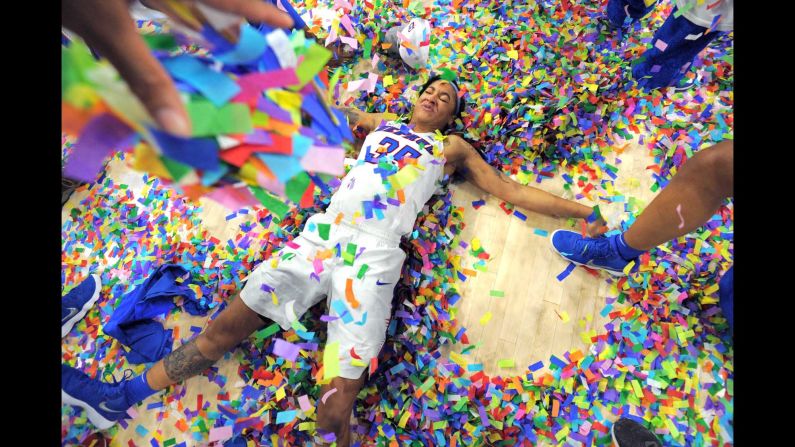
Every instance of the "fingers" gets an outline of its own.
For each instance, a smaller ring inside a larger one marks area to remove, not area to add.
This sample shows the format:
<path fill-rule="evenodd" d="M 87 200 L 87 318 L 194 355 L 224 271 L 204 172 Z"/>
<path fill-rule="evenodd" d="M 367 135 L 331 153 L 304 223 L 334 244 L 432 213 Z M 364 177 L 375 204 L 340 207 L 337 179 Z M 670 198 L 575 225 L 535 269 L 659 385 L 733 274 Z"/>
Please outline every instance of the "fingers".
<path fill-rule="evenodd" d="M 176 135 L 189 136 L 191 131 L 190 121 L 177 91 L 169 75 L 153 55 L 139 34 L 128 12 L 126 0 L 82 0 L 78 2 L 62 0 L 62 24 L 77 33 L 102 56 L 107 58 L 116 68 L 121 76 L 127 83 L 132 91 L 141 101 L 153 119 L 165 130 Z"/>
<path fill-rule="evenodd" d="M 282 11 L 272 4 L 257 0 L 202 0 L 202 3 L 223 11 L 238 14 L 252 21 L 257 22 L 265 23 L 272 26 L 283 28 L 290 28 L 294 26 L 294 21 L 288 14 Z"/>

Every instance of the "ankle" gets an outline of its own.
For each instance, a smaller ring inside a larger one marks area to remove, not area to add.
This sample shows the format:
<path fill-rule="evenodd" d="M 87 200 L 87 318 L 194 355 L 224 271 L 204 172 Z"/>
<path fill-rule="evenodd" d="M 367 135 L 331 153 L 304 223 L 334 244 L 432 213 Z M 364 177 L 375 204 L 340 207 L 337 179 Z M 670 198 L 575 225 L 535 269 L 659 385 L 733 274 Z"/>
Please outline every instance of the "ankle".
<path fill-rule="evenodd" d="M 146 371 L 144 373 L 127 381 L 125 388 L 125 394 L 128 404 L 131 406 L 139 402 L 156 393 L 158 390 L 151 388 L 146 378 Z"/>
<path fill-rule="evenodd" d="M 621 257 L 627 261 L 631 261 L 635 259 L 646 251 L 634 248 L 627 243 L 625 239 L 625 233 L 620 233 L 614 237 L 615 246 L 618 253 Z"/>

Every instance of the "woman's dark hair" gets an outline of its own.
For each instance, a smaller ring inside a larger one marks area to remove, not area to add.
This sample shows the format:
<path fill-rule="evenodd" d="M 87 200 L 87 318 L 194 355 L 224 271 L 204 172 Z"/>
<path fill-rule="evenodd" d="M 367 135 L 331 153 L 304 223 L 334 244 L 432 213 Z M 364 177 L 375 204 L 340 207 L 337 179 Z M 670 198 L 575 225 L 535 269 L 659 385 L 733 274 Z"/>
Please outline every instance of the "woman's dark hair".
<path fill-rule="evenodd" d="M 444 79 L 441 75 L 433 74 L 422 86 L 419 91 L 419 95 L 422 95 L 427 88 L 434 82 L 439 80 L 443 80 L 449 82 L 455 86 L 457 92 L 461 91 L 458 82 L 454 79 Z M 454 114 L 454 118 L 460 119 L 462 118 L 462 114 L 466 107 L 466 102 L 464 96 L 459 96 L 456 102 L 457 104 L 456 109 Z"/>
<path fill-rule="evenodd" d="M 430 78 L 423 84 L 419 91 L 419 96 L 433 83 L 438 80 L 444 80 L 454 85 L 456 90 L 460 91 L 460 87 L 458 83 L 455 79 L 447 79 L 437 74 L 432 74 Z M 466 107 L 466 101 L 464 96 L 460 96 L 458 99 L 454 117 L 462 121 L 462 114 Z M 464 132 L 456 132 L 457 135 L 472 145 L 481 157 L 488 163 L 488 159 L 480 147 L 467 139 Z M 456 172 L 449 180 L 453 183 L 460 183 L 465 179 L 462 173 Z M 449 126 L 447 126 L 442 131 L 447 131 Z"/>

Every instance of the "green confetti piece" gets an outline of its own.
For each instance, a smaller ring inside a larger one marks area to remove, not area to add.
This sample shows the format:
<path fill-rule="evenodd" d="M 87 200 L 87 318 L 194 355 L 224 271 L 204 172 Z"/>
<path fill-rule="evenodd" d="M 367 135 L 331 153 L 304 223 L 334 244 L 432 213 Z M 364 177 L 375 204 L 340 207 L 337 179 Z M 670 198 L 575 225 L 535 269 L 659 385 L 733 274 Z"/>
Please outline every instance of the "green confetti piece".
<path fill-rule="evenodd" d="M 99 63 L 94 58 L 87 46 L 81 41 L 72 41 L 68 47 L 62 47 L 61 55 L 62 59 L 61 70 L 62 68 L 62 93 L 67 91 L 70 86 L 77 84 L 92 84 L 85 75 L 87 69 L 94 67 Z M 81 104 L 73 104 L 78 106 Z"/>
<path fill-rule="evenodd" d="M 371 58 L 372 39 L 368 39 L 364 42 L 363 47 L 363 55 L 366 60 L 370 60 Z"/>
<path fill-rule="evenodd" d="M 436 380 L 435 377 L 430 377 L 420 386 L 420 390 L 424 393 L 428 391 L 434 384 Z"/>
<path fill-rule="evenodd" d="M 441 79 L 448 81 L 452 81 L 456 79 L 456 73 L 448 68 L 443 67 L 440 69 L 441 73 Z"/>
<path fill-rule="evenodd" d="M 330 79 L 329 82 L 328 90 L 330 91 L 334 91 L 334 88 L 338 82 L 342 74 L 342 67 L 337 67 Z"/>
<path fill-rule="evenodd" d="M 151 34 L 147 35 L 142 36 L 146 44 L 153 50 L 162 50 L 169 51 L 176 50 L 178 47 L 176 40 L 173 35 L 165 34 Z"/>
<path fill-rule="evenodd" d="M 283 202 L 261 188 L 251 186 L 249 187 L 253 194 L 262 204 L 268 210 L 281 220 L 289 210 L 289 207 Z"/>
<path fill-rule="evenodd" d="M 253 132 L 253 125 L 250 112 L 247 105 L 236 103 L 230 103 L 218 108 L 209 101 L 202 98 L 197 98 L 185 105 L 192 124 L 192 136 L 197 137 L 204 137 L 213 136 L 221 134 L 247 134 Z"/>
<path fill-rule="evenodd" d="M 179 181 L 181 179 L 186 175 L 193 171 L 192 167 L 169 158 L 164 156 L 159 157 L 166 169 L 175 181 Z"/>
<path fill-rule="evenodd" d="M 299 203 L 304 193 L 311 183 L 311 180 L 309 176 L 306 172 L 301 172 L 289 180 L 288 180 L 285 187 L 286 196 L 295 203 Z"/>
<path fill-rule="evenodd" d="M 504 291 L 498 290 L 491 290 L 490 292 L 490 296 L 495 297 L 504 297 Z"/>
<path fill-rule="evenodd" d="M 367 264 L 363 264 L 360 269 L 357 275 L 357 278 L 361 280 L 364 276 L 369 267 Z"/>
<path fill-rule="evenodd" d="M 318 231 L 319 236 L 324 240 L 328 240 L 329 238 L 330 229 L 331 225 L 329 224 L 321 223 L 317 225 Z"/>
<path fill-rule="evenodd" d="M 357 249 L 357 245 L 352 243 L 348 243 L 345 252 L 342 253 L 343 260 L 345 261 L 345 265 L 352 266 L 354 261 Z"/>
<path fill-rule="evenodd" d="M 303 88 L 318 72 L 326 66 L 326 64 L 333 54 L 324 47 L 313 42 L 306 51 L 305 56 L 301 63 L 296 69 L 296 74 L 300 82 L 299 86 L 297 86 L 297 89 Z"/>

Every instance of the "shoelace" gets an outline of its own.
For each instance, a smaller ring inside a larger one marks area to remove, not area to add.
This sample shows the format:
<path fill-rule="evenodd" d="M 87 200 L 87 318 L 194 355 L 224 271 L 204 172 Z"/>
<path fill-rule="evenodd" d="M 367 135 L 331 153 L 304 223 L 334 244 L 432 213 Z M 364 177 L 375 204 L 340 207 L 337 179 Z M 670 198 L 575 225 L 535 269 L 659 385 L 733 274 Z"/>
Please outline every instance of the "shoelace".
<path fill-rule="evenodd" d="M 123 374 L 122 378 L 117 380 L 113 375 L 108 372 L 105 376 L 110 375 L 111 378 L 113 382 L 111 383 L 115 386 L 119 384 L 120 383 L 133 378 L 134 376 L 134 371 L 131 369 L 126 369 L 123 373 Z M 102 377 L 105 378 L 107 377 Z"/>

